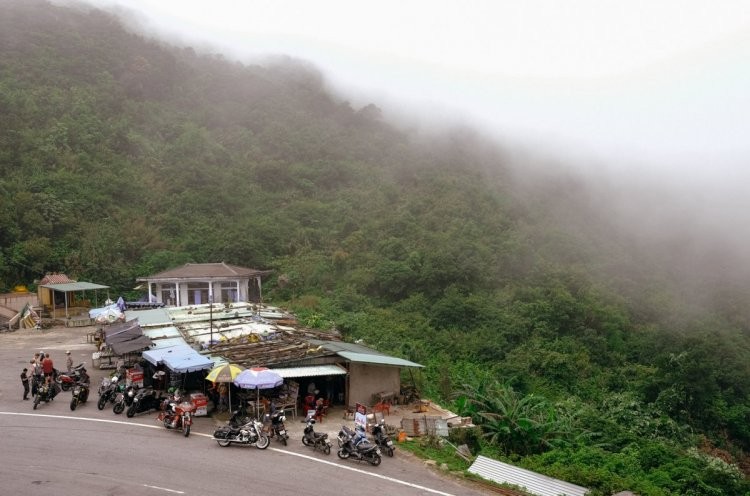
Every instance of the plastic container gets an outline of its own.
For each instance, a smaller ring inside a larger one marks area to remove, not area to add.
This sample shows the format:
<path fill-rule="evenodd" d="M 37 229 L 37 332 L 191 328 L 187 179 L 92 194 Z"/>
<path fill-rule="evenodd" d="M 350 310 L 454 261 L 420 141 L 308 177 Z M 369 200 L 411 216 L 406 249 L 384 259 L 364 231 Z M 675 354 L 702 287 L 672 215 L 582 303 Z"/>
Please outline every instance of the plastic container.
<path fill-rule="evenodd" d="M 398 442 L 402 443 L 406 441 L 407 437 L 407 435 L 406 431 L 402 430 L 400 430 L 398 434 L 398 439 L 397 437 Z"/>

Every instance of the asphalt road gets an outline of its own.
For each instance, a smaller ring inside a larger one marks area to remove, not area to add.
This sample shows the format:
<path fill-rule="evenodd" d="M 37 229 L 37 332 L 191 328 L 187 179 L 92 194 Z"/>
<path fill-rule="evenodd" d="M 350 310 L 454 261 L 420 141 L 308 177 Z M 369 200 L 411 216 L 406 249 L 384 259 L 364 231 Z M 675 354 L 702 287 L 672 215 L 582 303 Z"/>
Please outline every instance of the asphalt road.
<path fill-rule="evenodd" d="M 293 433 L 287 448 L 275 442 L 265 450 L 242 446 L 219 447 L 210 436 L 217 423 L 210 417 L 196 417 L 190 437 L 163 428 L 152 413 L 129 419 L 123 415 L 114 415 L 109 406 L 100 412 L 96 406 L 96 386 L 106 371 L 91 370 L 91 357 L 94 347 L 84 341 L 89 328 L 27 330 L 0 333 L 0 437 L 0 494 L 24 494 L 35 491 L 57 496 L 108 495 L 201 495 L 252 494 L 280 496 L 320 495 L 358 493 L 398 495 L 445 495 L 468 496 L 487 493 L 473 485 L 427 468 L 417 459 L 399 450 L 393 458 L 385 457 L 379 467 L 336 458 L 335 451 L 328 456 L 305 447 Z M 50 352 L 57 368 L 64 369 L 65 350 L 71 350 L 76 363 L 85 362 L 92 377 L 93 390 L 88 402 L 72 413 L 69 408 L 70 393 L 62 392 L 52 403 L 41 403 L 36 411 L 32 409 L 32 400 L 22 402 L 21 371 L 39 349 Z"/>

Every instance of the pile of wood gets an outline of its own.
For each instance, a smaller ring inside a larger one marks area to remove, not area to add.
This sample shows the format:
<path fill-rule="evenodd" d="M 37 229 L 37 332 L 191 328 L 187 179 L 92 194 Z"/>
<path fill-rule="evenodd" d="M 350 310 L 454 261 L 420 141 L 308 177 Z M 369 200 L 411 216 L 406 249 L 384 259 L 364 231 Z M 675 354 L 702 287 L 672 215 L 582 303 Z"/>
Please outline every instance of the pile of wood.
<path fill-rule="evenodd" d="M 281 334 L 277 338 L 250 343 L 245 338 L 244 342 L 229 342 L 215 345 L 211 347 L 210 352 L 224 357 L 232 363 L 236 363 L 246 367 L 261 366 L 272 366 L 303 359 L 313 355 L 321 354 L 321 351 L 296 336 Z"/>

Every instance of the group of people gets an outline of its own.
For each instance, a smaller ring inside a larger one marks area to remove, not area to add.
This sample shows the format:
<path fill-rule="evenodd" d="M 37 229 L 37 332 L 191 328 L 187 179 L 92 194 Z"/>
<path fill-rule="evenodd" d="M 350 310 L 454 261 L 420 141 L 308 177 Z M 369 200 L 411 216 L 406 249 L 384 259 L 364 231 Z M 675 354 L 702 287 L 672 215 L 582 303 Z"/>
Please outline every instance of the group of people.
<path fill-rule="evenodd" d="M 51 386 L 50 393 L 50 400 L 58 393 L 58 386 L 55 381 L 57 374 L 53 361 L 49 353 L 41 351 L 34 354 L 34 356 L 30 361 L 29 368 L 25 367 L 22 371 L 20 376 L 23 388 L 23 400 L 29 400 L 29 393 L 33 396 L 37 395 L 38 388 L 43 385 Z M 68 373 L 72 372 L 73 364 L 73 360 L 70 351 L 66 351 L 66 365 Z"/>

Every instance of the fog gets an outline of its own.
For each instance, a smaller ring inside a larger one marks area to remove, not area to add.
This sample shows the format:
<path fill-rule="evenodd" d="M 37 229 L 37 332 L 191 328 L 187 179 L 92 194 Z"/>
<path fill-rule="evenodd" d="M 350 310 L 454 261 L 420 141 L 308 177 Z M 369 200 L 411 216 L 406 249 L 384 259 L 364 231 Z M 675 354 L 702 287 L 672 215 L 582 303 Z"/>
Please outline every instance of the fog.
<path fill-rule="evenodd" d="M 385 117 L 414 129 L 433 130 L 437 125 L 472 124 L 500 143 L 558 167 L 567 167 L 598 188 L 591 202 L 611 212 L 613 223 L 629 229 L 647 246 L 672 246 L 678 239 L 691 254 L 685 258 L 701 263 L 729 252 L 748 268 L 750 261 L 745 252 L 750 201 L 743 188 L 749 183 L 750 77 L 750 12 L 745 1 L 716 2 L 689 0 L 619 2 L 606 0 L 450 1 L 384 2 L 365 4 L 340 0 L 321 2 L 275 1 L 113 0 L 87 0 L 95 6 L 129 12 L 140 28 L 176 43 L 216 52 L 246 62 L 281 53 L 310 62 L 320 69 L 333 89 L 358 106 L 373 102 L 383 110 Z"/>

